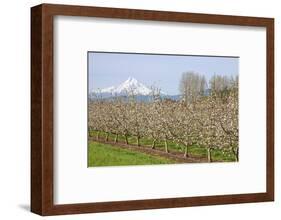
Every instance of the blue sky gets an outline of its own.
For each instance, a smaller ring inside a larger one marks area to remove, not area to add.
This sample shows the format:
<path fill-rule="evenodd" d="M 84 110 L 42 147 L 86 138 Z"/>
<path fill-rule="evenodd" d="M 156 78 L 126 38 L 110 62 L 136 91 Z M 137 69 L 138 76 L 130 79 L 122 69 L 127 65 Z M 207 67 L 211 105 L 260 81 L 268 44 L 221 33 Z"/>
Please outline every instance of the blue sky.
<path fill-rule="evenodd" d="M 181 56 L 173 55 L 160 55 L 125 53 L 115 53 L 93 52 L 88 52 L 89 90 L 106 88 L 106 87 L 118 85 L 130 77 L 133 77 L 142 83 L 149 87 L 153 85 L 159 87 L 164 92 L 170 95 L 175 95 L 179 93 L 179 82 L 183 72 L 192 71 L 205 75 L 207 81 L 213 74 L 229 75 L 238 76 L 239 68 L 239 58 L 233 57 L 196 56 L 188 55 Z"/>

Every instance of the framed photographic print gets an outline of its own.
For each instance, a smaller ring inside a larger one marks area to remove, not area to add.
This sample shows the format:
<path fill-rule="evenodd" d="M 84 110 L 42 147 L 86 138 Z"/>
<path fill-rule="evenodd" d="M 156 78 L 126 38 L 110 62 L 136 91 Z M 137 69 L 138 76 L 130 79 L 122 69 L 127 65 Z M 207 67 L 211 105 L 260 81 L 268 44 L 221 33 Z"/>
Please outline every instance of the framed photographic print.
<path fill-rule="evenodd" d="M 274 18 L 264 18 L 126 9 L 43 4 L 31 8 L 31 200 L 31 211 L 41 215 L 51 215 L 193 206 L 274 201 Z"/>

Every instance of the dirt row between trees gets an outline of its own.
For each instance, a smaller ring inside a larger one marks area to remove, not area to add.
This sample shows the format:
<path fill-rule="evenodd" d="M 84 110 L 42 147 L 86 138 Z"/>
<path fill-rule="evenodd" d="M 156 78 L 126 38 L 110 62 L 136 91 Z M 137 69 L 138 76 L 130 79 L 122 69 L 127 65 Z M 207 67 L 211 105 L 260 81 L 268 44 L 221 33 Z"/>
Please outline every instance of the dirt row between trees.
<path fill-rule="evenodd" d="M 107 141 L 100 139 L 98 140 L 94 138 L 89 138 L 90 141 L 94 141 L 100 143 L 106 144 L 110 144 L 113 147 L 130 150 L 132 151 L 144 153 L 148 155 L 155 156 L 157 156 L 175 161 L 177 163 L 200 163 L 207 162 L 207 159 L 203 157 L 196 157 L 192 156 L 187 157 L 183 157 L 183 153 L 177 152 L 172 150 L 168 153 L 162 150 L 158 149 L 153 149 L 147 146 L 139 146 L 130 144 L 126 144 L 121 142 Z"/>

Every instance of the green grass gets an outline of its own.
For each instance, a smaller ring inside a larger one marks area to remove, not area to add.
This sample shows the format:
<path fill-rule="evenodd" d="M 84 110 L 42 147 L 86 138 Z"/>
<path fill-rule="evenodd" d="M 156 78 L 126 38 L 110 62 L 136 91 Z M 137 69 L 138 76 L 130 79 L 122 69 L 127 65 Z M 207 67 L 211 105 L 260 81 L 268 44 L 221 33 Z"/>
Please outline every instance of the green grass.
<path fill-rule="evenodd" d="M 92 141 L 94 142 L 89 142 L 88 165 L 89 167 L 98 166 L 107 166 L 130 165 L 138 165 L 161 164 L 168 164 L 175 163 L 174 161 L 159 157 L 155 156 L 153 156 L 138 152 L 135 152 L 130 150 L 114 147 L 108 144 L 104 144 L 96 142 Z"/>
<path fill-rule="evenodd" d="M 224 151 L 217 149 L 216 149 L 212 151 L 212 159 L 215 163 L 215 161 L 219 161 L 230 162 L 235 161 L 235 157 L 233 153 L 230 151 Z M 206 148 L 196 145 L 194 145 L 189 147 L 189 155 L 191 156 L 198 157 L 202 157 L 206 158 L 207 156 L 207 152 Z M 183 153 L 184 146 L 180 145 L 178 145 L 172 141 L 168 141 L 168 146 L 169 150 L 174 151 L 181 152 Z M 151 147 L 153 140 L 149 138 L 145 137 L 140 139 L 140 145 L 144 146 Z M 157 141 L 155 147 L 164 151 L 165 145 L 164 141 Z M 130 144 L 136 145 L 137 141 L 136 137 L 132 136 L 128 136 L 129 145 Z M 119 135 L 118 140 L 120 142 L 125 143 L 125 137 L 121 135 Z M 106 133 L 104 132 L 100 132 L 100 139 L 104 140 L 106 137 Z M 116 138 L 114 134 L 109 134 L 109 140 L 112 141 Z M 97 133 L 96 131 L 92 131 L 91 135 L 96 138 Z"/>

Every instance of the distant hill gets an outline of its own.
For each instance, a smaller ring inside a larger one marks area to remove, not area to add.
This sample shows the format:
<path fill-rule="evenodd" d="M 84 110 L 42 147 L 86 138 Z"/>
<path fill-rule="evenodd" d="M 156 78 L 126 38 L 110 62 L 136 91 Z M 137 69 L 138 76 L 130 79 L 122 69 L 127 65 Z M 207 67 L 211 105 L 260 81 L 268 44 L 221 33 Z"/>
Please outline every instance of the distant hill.
<path fill-rule="evenodd" d="M 153 100 L 153 97 L 150 95 L 136 95 L 135 98 L 136 101 L 143 102 L 148 102 Z M 179 95 L 175 95 L 171 96 L 167 95 L 160 95 L 161 99 L 169 99 L 175 101 L 176 101 L 180 100 L 181 96 Z M 114 100 L 116 97 L 116 96 L 106 95 L 103 95 L 101 98 L 106 101 Z M 95 96 L 91 96 L 90 99 L 93 100 L 97 99 L 97 97 Z M 121 95 L 119 96 L 117 96 L 118 98 L 122 97 Z M 127 97 L 123 96 L 125 98 Z"/>
<path fill-rule="evenodd" d="M 143 84 L 132 77 L 129 77 L 127 80 L 122 83 L 118 85 L 96 90 L 94 90 L 90 93 L 89 97 L 94 100 L 98 97 L 104 99 L 110 100 L 116 97 L 119 97 L 126 96 L 129 94 L 133 94 L 138 101 L 148 101 L 152 100 L 152 96 L 153 92 L 152 89 L 149 88 Z M 171 96 L 161 91 L 160 94 L 161 98 L 163 98 L 175 100 L 179 100 L 180 96 L 179 95 L 175 95 Z"/>
<path fill-rule="evenodd" d="M 100 94 L 104 94 L 114 96 L 125 95 L 132 92 L 136 95 L 150 95 L 152 92 L 152 90 L 132 77 L 129 77 L 128 79 L 119 85 L 101 89 L 95 90 L 92 91 L 92 93 Z"/>

